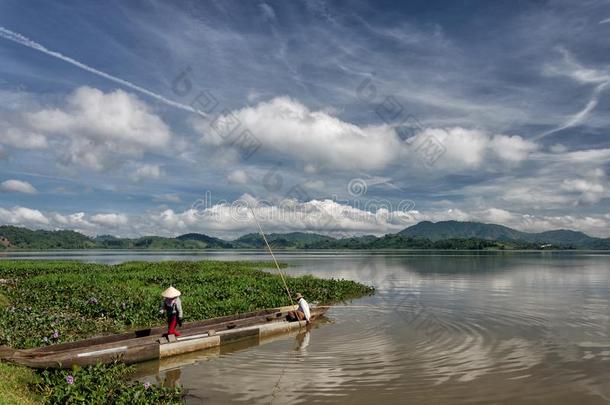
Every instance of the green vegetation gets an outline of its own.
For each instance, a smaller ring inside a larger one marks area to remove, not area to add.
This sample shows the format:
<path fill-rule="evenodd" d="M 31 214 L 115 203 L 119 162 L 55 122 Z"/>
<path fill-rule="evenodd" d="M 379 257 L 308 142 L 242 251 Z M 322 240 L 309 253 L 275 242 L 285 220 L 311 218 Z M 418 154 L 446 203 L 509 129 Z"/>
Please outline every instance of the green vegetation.
<path fill-rule="evenodd" d="M 493 250 L 516 249 L 538 249 L 540 245 L 522 242 L 503 242 L 473 238 L 455 238 L 432 241 L 428 239 L 419 237 L 410 237 L 399 234 L 389 234 L 379 238 L 372 236 L 368 236 L 325 241 L 307 245 L 308 249 L 436 249 L 443 250 L 447 249 L 472 250 Z"/>
<path fill-rule="evenodd" d="M 202 261 L 198 262 L 162 262 L 158 263 L 132 262 L 114 266 L 76 262 L 32 261 L 0 261 L 0 278 L 11 281 L 0 286 L 0 292 L 10 304 L 0 308 L 0 343 L 21 349 L 80 339 L 94 335 L 119 332 L 132 327 L 159 325 L 162 321 L 157 312 L 162 290 L 171 284 L 182 291 L 185 317 L 192 321 L 290 304 L 278 275 L 259 270 L 272 267 L 272 263 Z M 357 283 L 345 280 L 320 279 L 308 276 L 286 278 L 291 291 L 300 291 L 311 300 L 327 303 L 372 293 L 372 289 Z"/>
<path fill-rule="evenodd" d="M 4 363 L 0 363 L 0 405 L 30 405 L 42 403 L 53 404 L 123 404 L 176 404 L 181 402 L 183 392 L 180 387 L 172 388 L 167 388 L 155 385 L 131 380 L 135 367 L 122 364 L 102 365 L 91 366 L 83 368 L 75 367 L 71 370 L 50 370 L 38 371 L 24 367 Z"/>
<path fill-rule="evenodd" d="M 41 403 L 41 397 L 31 389 L 39 380 L 36 372 L 25 367 L 12 365 L 0 362 L 0 404 L 7 405 L 27 405 Z"/>
<path fill-rule="evenodd" d="M 468 250 L 491 249 L 610 249 L 610 238 L 599 238 L 591 237 L 581 232 L 566 230 L 558 230 L 539 233 L 528 233 L 515 230 L 501 225 L 472 222 L 446 221 L 434 223 L 425 221 L 407 228 L 396 234 L 390 234 L 380 237 L 370 235 L 338 239 L 314 233 L 298 232 L 279 234 L 270 234 L 266 237 L 275 249 L 461 249 Z M 8 238 L 9 244 L 0 239 L 0 250 L 13 249 L 148 249 L 152 250 L 239 249 L 261 249 L 266 247 L 262 238 L 259 234 L 248 234 L 232 241 L 227 241 L 202 234 L 192 233 L 173 238 L 154 236 L 148 236 L 134 239 L 122 238 L 106 235 L 93 238 L 71 231 L 36 231 L 10 226 L 0 226 L 0 237 Z"/>
<path fill-rule="evenodd" d="M 478 239 L 522 245 L 530 245 L 537 249 L 542 245 L 549 244 L 556 248 L 606 249 L 610 248 L 610 238 L 599 238 L 591 237 L 581 232 L 569 230 L 556 230 L 537 233 L 523 232 L 501 225 L 476 222 L 444 221 L 436 222 L 424 221 L 403 230 L 399 234 L 406 237 L 424 238 L 433 241 L 438 241 L 450 239 Z"/>
<path fill-rule="evenodd" d="M 330 237 L 313 233 L 295 232 L 290 233 L 280 234 L 272 233 L 266 236 L 268 242 L 275 248 L 293 248 L 297 249 L 308 248 L 309 245 L 333 241 L 336 239 Z M 238 248 L 265 248 L 266 246 L 263 239 L 260 234 L 252 233 L 241 236 L 241 237 L 233 241 L 233 245 Z"/>
<path fill-rule="evenodd" d="M 128 380 L 135 369 L 121 364 L 99 365 L 82 368 L 76 367 L 71 370 L 50 370 L 39 373 L 38 383 L 34 390 L 44 398 L 45 403 L 54 404 L 64 404 L 68 403 L 83 404 L 97 404 L 101 405 L 108 404 L 175 404 L 181 402 L 182 392 L 181 388 L 167 388 L 155 385 Z"/>
<path fill-rule="evenodd" d="M 231 243 L 215 238 L 199 234 L 191 234 L 183 235 L 177 238 L 168 238 L 156 236 L 148 236 L 134 239 L 120 238 L 108 235 L 99 236 L 94 239 L 74 231 L 56 231 L 32 230 L 11 226 L 0 226 L 0 237 L 5 237 L 10 243 L 9 249 L 28 249 L 35 250 L 58 249 L 151 249 L 155 250 L 172 249 L 195 249 L 218 248 L 232 248 Z M 7 246 L 0 244 L 0 250 L 6 250 Z"/>
<path fill-rule="evenodd" d="M 10 241 L 10 247 L 26 249 L 88 249 L 96 247 L 96 243 L 86 236 L 74 231 L 50 231 L 38 230 L 34 231 L 29 229 L 10 226 L 0 226 L 0 236 L 3 236 Z"/>
<path fill-rule="evenodd" d="M 191 321 L 290 304 L 279 276 L 262 270 L 271 267 L 272 263 L 256 262 L 164 262 L 158 263 L 132 262 L 114 266 L 73 262 L 37 261 L 0 261 L 0 302 L 0 344 L 21 348 L 27 348 L 80 339 L 102 334 L 119 332 L 127 329 L 163 324 L 158 312 L 161 291 L 171 283 L 183 292 L 183 306 L 186 320 Z M 132 369 L 121 365 L 89 367 L 70 371 L 50 371 L 39 373 L 17 366 L 0 363 L 0 403 L 36 403 L 42 400 L 47 403 L 128 403 L 133 404 L 156 403 L 162 404 L 179 402 L 181 391 L 128 382 Z M 309 300 L 329 303 L 373 293 L 372 288 L 347 280 L 320 279 L 309 276 L 287 277 L 287 282 L 292 291 L 302 292 Z"/>

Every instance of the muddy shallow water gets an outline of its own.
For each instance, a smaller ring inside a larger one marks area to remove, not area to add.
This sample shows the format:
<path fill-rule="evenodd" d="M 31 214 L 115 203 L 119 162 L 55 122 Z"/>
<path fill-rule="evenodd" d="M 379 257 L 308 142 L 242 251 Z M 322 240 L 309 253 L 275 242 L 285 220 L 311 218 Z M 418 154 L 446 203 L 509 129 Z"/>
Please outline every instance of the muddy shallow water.
<path fill-rule="evenodd" d="M 170 385 L 178 382 L 187 387 L 190 403 L 363 403 L 397 401 L 404 403 L 606 403 L 610 402 L 610 254 L 590 252 L 530 252 L 516 253 L 412 252 L 296 252 L 278 254 L 280 260 L 291 263 L 290 272 L 324 277 L 347 278 L 377 286 L 376 295 L 339 305 L 328 312 L 327 319 L 310 329 L 265 342 L 242 342 L 237 345 L 140 365 L 139 378 Z M 195 255 L 190 252 L 170 253 L 76 252 L 56 254 L 52 257 L 113 263 L 129 260 L 269 259 L 263 252 L 206 252 Z M 25 258 L 49 258 L 33 252 Z"/>

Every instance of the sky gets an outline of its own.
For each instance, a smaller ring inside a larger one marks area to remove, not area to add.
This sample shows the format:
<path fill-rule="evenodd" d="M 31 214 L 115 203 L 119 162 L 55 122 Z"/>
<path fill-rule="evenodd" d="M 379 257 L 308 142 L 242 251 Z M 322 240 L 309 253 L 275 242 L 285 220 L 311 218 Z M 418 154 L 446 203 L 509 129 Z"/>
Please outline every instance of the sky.
<path fill-rule="evenodd" d="M 106 234 L 133 237 L 151 234 L 173 236 L 194 231 L 229 239 L 257 230 L 253 212 L 267 232 L 311 231 L 337 236 L 392 233 L 424 220 L 467 220 L 497 223 L 532 232 L 561 228 L 579 230 L 595 236 L 610 237 L 610 141 L 607 133 L 610 122 L 610 1 L 602 1 L 376 1 L 129 1 L 66 1 L 62 2 L 4 0 L 0 2 L 0 223 L 39 229 L 73 229 L 92 236 Z"/>

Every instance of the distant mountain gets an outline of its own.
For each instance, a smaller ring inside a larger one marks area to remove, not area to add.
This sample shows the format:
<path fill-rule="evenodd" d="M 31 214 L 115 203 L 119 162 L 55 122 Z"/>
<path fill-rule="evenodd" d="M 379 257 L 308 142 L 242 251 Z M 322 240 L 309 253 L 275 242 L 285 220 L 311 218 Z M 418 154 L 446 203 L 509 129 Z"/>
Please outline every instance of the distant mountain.
<path fill-rule="evenodd" d="M 265 236 L 267 239 L 271 246 L 275 248 L 305 248 L 307 245 L 315 243 L 321 243 L 334 240 L 334 238 L 328 236 L 312 233 L 296 232 L 280 234 L 274 233 Z M 255 233 L 251 233 L 242 236 L 239 238 L 234 240 L 233 243 L 234 247 L 243 248 L 264 248 L 265 246 L 264 241 L 260 234 Z"/>
<path fill-rule="evenodd" d="M 426 238 L 405 236 L 400 234 L 388 234 L 381 237 L 369 236 L 338 239 L 321 243 L 312 243 L 305 246 L 308 249 L 446 249 L 475 250 L 494 249 L 498 250 L 509 249 L 539 249 L 539 245 L 523 242 L 504 242 L 472 238 L 452 238 L 433 241 Z"/>
<path fill-rule="evenodd" d="M 522 232 L 502 225 L 473 222 L 445 221 L 437 222 L 424 221 L 403 230 L 398 234 L 409 237 L 427 239 L 434 241 L 459 238 L 464 239 L 472 238 L 505 242 L 514 242 L 536 244 L 549 244 L 560 247 L 610 249 L 610 239 L 604 239 L 591 237 L 581 232 L 568 230 L 556 230 L 537 233 Z"/>
<path fill-rule="evenodd" d="M 212 237 L 204 234 L 194 233 L 189 233 L 177 237 L 176 239 L 182 241 L 195 241 L 203 243 L 205 246 L 205 248 L 232 248 L 233 244 L 218 238 Z"/>
<path fill-rule="evenodd" d="M 103 235 L 92 238 L 74 231 L 56 231 L 32 230 L 11 226 L 0 226 L 0 237 L 7 238 L 9 247 L 16 249 L 142 249 L 160 250 L 165 249 L 195 249 L 218 248 L 232 248 L 231 242 L 201 234 L 192 234 L 182 235 L 176 238 L 171 238 L 155 236 L 147 236 L 133 239 L 116 237 L 111 235 Z M 8 247 L 0 243 L 0 250 Z"/>
<path fill-rule="evenodd" d="M 96 243 L 88 237 L 77 232 L 63 230 L 59 231 L 29 230 L 30 229 L 11 226 L 0 226 L 0 235 L 6 238 L 10 243 L 11 247 L 23 249 L 87 249 L 96 247 Z"/>
<path fill-rule="evenodd" d="M 525 233 L 526 240 L 539 243 L 551 243 L 559 245 L 566 245 L 568 244 L 576 246 L 591 246 L 596 243 L 601 243 L 608 242 L 610 239 L 604 239 L 591 237 L 579 231 L 565 230 L 555 230 L 551 231 L 547 231 L 539 233 Z"/>
<path fill-rule="evenodd" d="M 425 238 L 434 241 L 445 239 L 458 238 L 475 238 L 487 240 L 520 240 L 524 233 L 501 225 L 472 222 L 444 221 L 435 223 L 428 221 L 424 221 L 405 229 L 398 234 L 409 237 Z"/>
<path fill-rule="evenodd" d="M 610 238 L 606 239 L 591 237 L 581 232 L 566 230 L 556 230 L 537 233 L 522 232 L 502 225 L 473 222 L 445 221 L 435 223 L 425 221 L 402 230 L 396 234 L 388 234 L 381 237 L 370 235 L 338 239 L 319 234 L 303 232 L 281 233 L 273 233 L 266 236 L 273 249 L 469 249 L 473 250 L 490 249 L 537 249 L 544 248 L 567 249 L 610 249 Z M 162 250 L 185 249 L 201 249 L 266 248 L 261 235 L 254 233 L 246 234 L 232 241 L 228 241 L 195 232 L 174 237 L 147 236 L 133 239 L 116 237 L 111 235 L 103 235 L 92 238 L 74 231 L 56 231 L 32 230 L 11 226 L 0 226 L 0 250 L 14 249 L 141 249 Z"/>

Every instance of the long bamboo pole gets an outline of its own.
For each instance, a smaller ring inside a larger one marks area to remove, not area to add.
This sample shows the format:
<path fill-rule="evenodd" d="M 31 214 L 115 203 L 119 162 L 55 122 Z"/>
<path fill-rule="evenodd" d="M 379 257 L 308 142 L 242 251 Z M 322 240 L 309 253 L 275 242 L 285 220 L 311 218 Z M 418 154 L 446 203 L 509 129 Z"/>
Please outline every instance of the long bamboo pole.
<path fill-rule="evenodd" d="M 252 207 L 249 207 L 255 221 L 262 237 L 271 255 L 282 280 L 287 293 L 291 304 L 294 302 L 292 298 L 291 293 L 286 281 L 270 245 L 260 224 Z"/>

